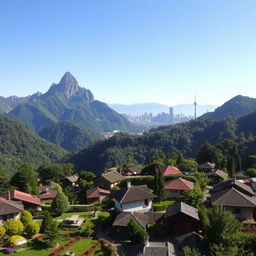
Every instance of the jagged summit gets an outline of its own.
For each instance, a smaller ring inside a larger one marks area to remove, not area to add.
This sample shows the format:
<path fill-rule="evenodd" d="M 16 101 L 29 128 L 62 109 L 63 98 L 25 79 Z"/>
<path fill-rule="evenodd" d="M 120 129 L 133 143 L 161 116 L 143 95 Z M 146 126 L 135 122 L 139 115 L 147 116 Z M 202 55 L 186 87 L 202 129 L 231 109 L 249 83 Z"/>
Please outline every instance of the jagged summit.
<path fill-rule="evenodd" d="M 80 86 L 79 85 L 77 81 L 73 75 L 69 72 L 66 72 L 61 79 L 59 83 L 60 84 L 58 85 L 66 88 L 71 87 L 75 88 Z"/>
<path fill-rule="evenodd" d="M 70 72 L 66 72 L 63 76 L 58 84 L 53 83 L 49 90 L 43 95 L 43 97 L 47 97 L 56 94 L 61 95 L 68 99 L 72 97 L 82 97 L 89 101 L 93 101 L 94 97 L 90 90 L 80 87 L 78 82 L 75 78 Z"/>

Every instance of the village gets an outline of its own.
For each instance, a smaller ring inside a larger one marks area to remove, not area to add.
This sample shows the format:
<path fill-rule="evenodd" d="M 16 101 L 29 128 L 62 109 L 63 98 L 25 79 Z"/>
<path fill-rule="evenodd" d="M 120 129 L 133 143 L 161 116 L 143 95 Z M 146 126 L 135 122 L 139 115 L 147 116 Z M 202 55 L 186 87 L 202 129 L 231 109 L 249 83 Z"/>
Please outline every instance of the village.
<path fill-rule="evenodd" d="M 127 166 L 123 168 L 111 168 L 97 176 L 90 172 L 83 172 L 64 177 L 57 182 L 48 178 L 37 176 L 38 194 L 32 194 L 14 189 L 8 191 L 0 196 L 0 255 L 18 252 L 18 255 L 113 255 L 164 256 L 185 255 L 211 255 L 211 238 L 208 232 L 220 232 L 216 226 L 228 214 L 233 226 L 243 235 L 244 239 L 248 236 L 247 247 L 255 241 L 256 225 L 255 218 L 256 210 L 256 179 L 246 177 L 241 171 L 230 178 L 227 172 L 216 168 L 214 163 L 206 162 L 198 165 L 195 160 L 183 159 L 180 168 L 173 165 L 161 165 L 156 161 L 145 167 L 137 165 Z M 227 227 L 227 234 L 232 238 L 231 228 Z M 81 196 L 85 203 L 78 203 Z M 224 226 L 230 224 L 225 218 Z M 206 228 L 206 218 L 209 223 Z M 222 243 L 226 240 L 222 237 Z M 235 245 L 231 242 L 231 247 Z"/>

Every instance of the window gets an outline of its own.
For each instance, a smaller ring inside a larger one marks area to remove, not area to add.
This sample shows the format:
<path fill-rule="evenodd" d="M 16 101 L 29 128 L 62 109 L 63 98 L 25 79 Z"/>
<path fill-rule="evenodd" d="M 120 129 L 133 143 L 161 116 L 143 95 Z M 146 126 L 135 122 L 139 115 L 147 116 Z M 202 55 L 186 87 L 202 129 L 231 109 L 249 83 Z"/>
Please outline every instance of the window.
<path fill-rule="evenodd" d="M 236 214 L 241 214 L 241 208 L 233 208 L 233 213 Z"/>
<path fill-rule="evenodd" d="M 144 207 L 146 207 L 150 204 L 149 203 L 148 199 L 145 199 L 144 202 Z"/>

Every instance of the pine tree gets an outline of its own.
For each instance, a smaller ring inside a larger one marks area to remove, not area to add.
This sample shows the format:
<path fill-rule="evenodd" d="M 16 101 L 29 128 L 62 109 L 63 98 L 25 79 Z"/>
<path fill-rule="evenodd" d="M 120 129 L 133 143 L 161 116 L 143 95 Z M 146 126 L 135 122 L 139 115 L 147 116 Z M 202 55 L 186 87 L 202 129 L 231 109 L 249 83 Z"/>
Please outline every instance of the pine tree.
<path fill-rule="evenodd" d="M 160 168 L 155 171 L 154 181 L 155 187 L 154 191 L 155 193 L 158 197 L 159 198 L 157 198 L 159 202 L 165 199 L 166 197 L 166 193 L 164 187 L 165 185 L 163 173 L 161 169 Z"/>
<path fill-rule="evenodd" d="M 58 214 L 61 214 L 68 211 L 70 206 L 69 207 L 69 202 L 67 197 L 63 192 L 60 186 L 57 187 L 58 191 L 57 195 L 53 200 L 51 206 L 51 211 Z"/>
<path fill-rule="evenodd" d="M 36 179 L 35 174 L 31 165 L 25 163 L 21 165 L 18 170 L 13 176 L 11 180 L 11 185 L 15 186 L 18 190 L 28 193 L 33 194 L 38 194 L 38 188 Z"/>

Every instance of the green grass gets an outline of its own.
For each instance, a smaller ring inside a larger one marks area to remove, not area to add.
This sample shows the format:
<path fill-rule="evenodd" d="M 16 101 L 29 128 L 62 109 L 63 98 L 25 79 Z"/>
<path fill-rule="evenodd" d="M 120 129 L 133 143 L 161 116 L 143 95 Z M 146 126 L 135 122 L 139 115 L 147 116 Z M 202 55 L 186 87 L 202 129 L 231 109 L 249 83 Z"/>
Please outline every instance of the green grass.
<path fill-rule="evenodd" d="M 167 207 L 172 205 L 175 204 L 176 201 L 162 201 L 159 203 L 153 203 L 153 207 L 154 211 L 162 211 L 166 209 Z"/>
<path fill-rule="evenodd" d="M 82 238 L 82 239 L 70 247 L 69 247 L 61 253 L 60 252 L 59 256 L 64 256 L 66 251 L 74 251 L 76 256 L 80 256 L 88 250 L 92 245 L 96 243 L 96 240 L 86 239 L 88 238 Z M 28 245 L 27 250 L 22 252 L 15 253 L 14 255 L 25 256 L 49 256 L 50 253 L 54 251 L 55 250 L 48 250 L 41 247 L 38 243 L 32 241 L 28 243 Z M 58 242 L 61 246 L 73 239 L 72 237 L 66 238 L 68 237 L 60 236 L 58 238 Z M 100 248 L 98 249 L 91 255 L 97 256 L 103 256 L 103 253 Z M 0 252 L 0 256 L 2 256 L 7 255 L 2 252 Z"/>

